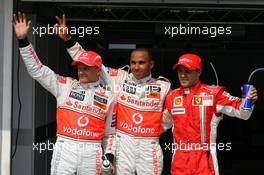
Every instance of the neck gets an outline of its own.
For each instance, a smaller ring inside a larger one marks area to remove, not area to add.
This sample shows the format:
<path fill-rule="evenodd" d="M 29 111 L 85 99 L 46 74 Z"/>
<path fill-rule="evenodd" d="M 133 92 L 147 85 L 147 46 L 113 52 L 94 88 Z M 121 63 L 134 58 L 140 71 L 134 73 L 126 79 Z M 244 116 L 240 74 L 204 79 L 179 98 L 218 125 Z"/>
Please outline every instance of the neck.
<path fill-rule="evenodd" d="M 150 74 L 143 78 L 139 79 L 137 79 L 132 73 L 132 79 L 137 83 L 145 83 L 149 81 L 152 77 L 151 72 Z"/>
<path fill-rule="evenodd" d="M 86 82 L 84 83 L 80 82 L 80 83 L 85 89 L 93 87 L 95 87 L 99 86 L 99 79 L 98 81 Z"/>

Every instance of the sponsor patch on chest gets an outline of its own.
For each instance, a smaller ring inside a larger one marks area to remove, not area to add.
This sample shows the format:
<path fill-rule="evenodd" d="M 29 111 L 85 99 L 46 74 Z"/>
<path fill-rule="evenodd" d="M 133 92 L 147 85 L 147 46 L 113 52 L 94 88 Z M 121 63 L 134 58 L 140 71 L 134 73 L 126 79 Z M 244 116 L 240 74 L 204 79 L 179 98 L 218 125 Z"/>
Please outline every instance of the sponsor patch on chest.
<path fill-rule="evenodd" d="M 123 86 L 123 91 L 127 93 L 135 95 L 136 93 L 136 86 L 127 84 L 128 83 L 124 83 Z"/>
<path fill-rule="evenodd" d="M 107 99 L 99 96 L 98 95 L 94 95 L 94 100 L 93 105 L 94 105 L 102 109 L 106 110 L 107 104 Z"/>
<path fill-rule="evenodd" d="M 69 95 L 69 97 L 76 99 L 80 101 L 83 101 L 85 97 L 86 96 L 82 93 L 80 93 L 73 91 L 71 91 Z"/>
<path fill-rule="evenodd" d="M 159 99 L 160 98 L 161 88 L 160 86 L 151 85 L 147 87 L 146 97 L 149 98 Z"/>
<path fill-rule="evenodd" d="M 172 116 L 173 115 L 184 114 L 186 113 L 186 109 L 184 108 L 172 108 L 171 111 Z"/>
<path fill-rule="evenodd" d="M 173 107 L 179 107 L 183 106 L 183 96 L 177 96 L 179 97 L 175 97 L 173 101 Z"/>
<path fill-rule="evenodd" d="M 213 106 L 213 95 L 208 95 L 202 96 L 198 95 L 194 95 L 192 101 L 192 105 L 195 106 Z"/>

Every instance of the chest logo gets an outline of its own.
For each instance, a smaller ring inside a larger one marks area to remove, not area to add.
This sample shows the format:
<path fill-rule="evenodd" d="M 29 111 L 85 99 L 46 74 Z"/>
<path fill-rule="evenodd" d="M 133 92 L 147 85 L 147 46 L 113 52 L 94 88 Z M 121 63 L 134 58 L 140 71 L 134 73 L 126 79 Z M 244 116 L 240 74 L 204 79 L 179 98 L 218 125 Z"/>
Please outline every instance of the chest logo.
<path fill-rule="evenodd" d="M 106 110 L 107 106 L 107 99 L 104 98 L 97 95 L 94 95 L 94 100 L 93 105 L 94 105 L 104 110 Z"/>
<path fill-rule="evenodd" d="M 208 95 L 202 96 L 194 95 L 192 102 L 192 105 L 195 106 L 213 106 L 213 95 Z"/>
<path fill-rule="evenodd" d="M 171 110 L 171 114 L 174 115 L 185 114 L 186 112 L 185 108 L 174 108 L 172 109 Z"/>
<path fill-rule="evenodd" d="M 181 96 L 177 97 L 175 97 L 173 101 L 173 107 L 179 107 L 183 106 L 183 97 Z"/>
<path fill-rule="evenodd" d="M 80 101 L 83 101 L 85 97 L 85 95 L 77 92 L 71 91 L 69 95 L 69 97 L 76 99 Z"/>
<path fill-rule="evenodd" d="M 202 103 L 202 98 L 200 97 L 194 97 L 194 104 L 197 105 L 201 105 Z"/>
<path fill-rule="evenodd" d="M 86 127 L 89 123 L 89 121 L 88 117 L 84 116 L 82 116 L 78 118 L 77 123 L 79 127 Z"/>
<path fill-rule="evenodd" d="M 136 113 L 134 115 L 133 113 L 132 119 L 134 123 L 138 125 L 138 124 L 142 123 L 143 119 L 143 118 L 142 114 Z"/>
<path fill-rule="evenodd" d="M 147 97 L 148 98 L 152 98 L 159 99 L 160 98 L 161 88 L 159 86 L 155 86 L 151 85 L 153 86 L 148 86 L 147 89 L 147 95 L 146 93 Z"/>

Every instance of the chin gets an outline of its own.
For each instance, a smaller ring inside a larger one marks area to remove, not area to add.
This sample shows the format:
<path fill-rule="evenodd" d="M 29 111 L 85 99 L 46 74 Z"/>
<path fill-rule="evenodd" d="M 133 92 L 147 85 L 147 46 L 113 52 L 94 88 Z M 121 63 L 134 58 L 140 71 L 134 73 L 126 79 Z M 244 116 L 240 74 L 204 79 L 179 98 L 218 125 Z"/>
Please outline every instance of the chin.
<path fill-rule="evenodd" d="M 142 79 L 142 76 L 140 76 L 134 75 L 135 78 L 139 80 L 140 79 Z"/>
<path fill-rule="evenodd" d="M 89 80 L 85 79 L 79 79 L 80 83 L 89 83 Z"/>
<path fill-rule="evenodd" d="M 181 83 L 181 86 L 185 88 L 189 87 L 190 86 L 189 83 Z"/>

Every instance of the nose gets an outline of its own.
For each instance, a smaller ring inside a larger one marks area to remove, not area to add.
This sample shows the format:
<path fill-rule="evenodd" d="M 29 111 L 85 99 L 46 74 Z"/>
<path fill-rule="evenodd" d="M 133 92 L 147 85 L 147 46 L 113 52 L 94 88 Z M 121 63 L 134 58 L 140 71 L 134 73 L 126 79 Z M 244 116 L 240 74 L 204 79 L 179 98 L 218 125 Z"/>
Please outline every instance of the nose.
<path fill-rule="evenodd" d="M 83 71 L 79 69 L 78 72 L 81 76 L 83 73 Z"/>
<path fill-rule="evenodd" d="M 135 70 L 138 70 L 139 68 L 139 64 L 137 62 L 135 65 Z"/>
<path fill-rule="evenodd" d="M 183 78 L 187 77 L 186 73 L 182 72 L 180 74 L 179 72 L 179 77 L 182 78 Z"/>
<path fill-rule="evenodd" d="M 180 77 L 185 77 L 185 74 L 183 73 L 179 73 Z"/>

